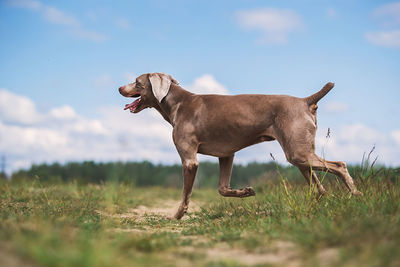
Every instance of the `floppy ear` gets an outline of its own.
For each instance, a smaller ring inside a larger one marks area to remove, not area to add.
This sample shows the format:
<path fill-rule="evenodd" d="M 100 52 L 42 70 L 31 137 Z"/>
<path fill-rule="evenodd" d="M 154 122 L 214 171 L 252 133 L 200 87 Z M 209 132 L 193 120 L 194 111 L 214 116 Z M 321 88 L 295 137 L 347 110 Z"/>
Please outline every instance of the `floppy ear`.
<path fill-rule="evenodd" d="M 178 82 L 180 81 L 178 81 L 170 75 L 168 75 L 171 80 L 171 82 L 177 85 L 181 84 Z"/>
<path fill-rule="evenodd" d="M 149 79 L 152 86 L 152 91 L 157 100 L 160 102 L 162 101 L 164 97 L 168 94 L 170 88 L 171 82 L 171 78 L 170 80 L 169 75 L 157 73 L 152 73 L 149 75 Z"/>

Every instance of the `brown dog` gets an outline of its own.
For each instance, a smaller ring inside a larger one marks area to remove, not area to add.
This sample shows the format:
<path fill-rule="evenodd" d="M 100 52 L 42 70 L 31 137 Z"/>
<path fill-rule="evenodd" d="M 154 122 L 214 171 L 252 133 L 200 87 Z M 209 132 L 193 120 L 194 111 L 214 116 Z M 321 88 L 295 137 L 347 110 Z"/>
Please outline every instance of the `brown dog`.
<path fill-rule="evenodd" d="M 184 182 L 182 202 L 174 218 L 179 219 L 186 213 L 198 165 L 197 153 L 209 155 L 218 157 L 220 166 L 219 193 L 224 196 L 231 197 L 243 197 L 254 196 L 256 192 L 250 187 L 239 189 L 230 189 L 230 183 L 231 171 L 235 152 L 248 146 L 265 141 L 277 140 L 283 149 L 286 157 L 289 162 L 298 167 L 308 182 L 316 184 L 320 195 L 325 194 L 325 190 L 313 170 L 326 171 L 339 176 L 353 195 L 362 194 L 356 188 L 344 162 L 329 161 L 322 159 L 315 154 L 315 146 L 314 142 L 317 125 L 316 114 L 317 102 L 333 88 L 334 83 L 328 83 L 318 92 L 306 98 L 300 98 L 284 95 L 255 95 L 250 94 L 230 96 L 218 95 L 197 95 L 183 89 L 176 80 L 169 75 L 158 73 L 141 74 L 134 82 L 119 88 L 119 92 L 126 97 L 140 97 L 125 107 L 135 114 L 146 108 L 153 107 L 173 126 L 173 140 L 182 161 Z"/>

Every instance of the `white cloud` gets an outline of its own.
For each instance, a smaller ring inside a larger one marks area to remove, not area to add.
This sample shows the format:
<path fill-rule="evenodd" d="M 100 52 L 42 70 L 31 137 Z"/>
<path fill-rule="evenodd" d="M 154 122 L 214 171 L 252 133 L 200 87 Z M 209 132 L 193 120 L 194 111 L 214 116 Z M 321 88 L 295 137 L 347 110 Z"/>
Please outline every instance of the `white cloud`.
<path fill-rule="evenodd" d="M 350 110 L 348 104 L 340 102 L 329 102 L 325 104 L 324 103 L 323 108 L 324 110 L 331 113 L 338 113 Z"/>
<path fill-rule="evenodd" d="M 344 141 L 345 142 L 350 142 L 354 144 L 357 143 L 363 144 L 368 143 L 372 145 L 373 145 L 374 142 L 386 141 L 386 136 L 382 133 L 381 133 L 374 129 L 368 127 L 362 124 L 354 124 L 350 125 L 345 125 L 341 127 L 341 131 L 339 132 L 338 137 L 339 139 Z"/>
<path fill-rule="evenodd" d="M 66 124 L 65 126 L 65 130 L 69 131 L 72 133 L 90 134 L 99 135 L 105 135 L 109 134 L 109 132 L 103 125 L 101 121 L 96 119 L 92 120 L 88 120 L 80 118 L 80 119 L 70 124 Z"/>
<path fill-rule="evenodd" d="M 37 111 L 35 104 L 31 99 L 13 93 L 3 88 L 0 92 L 0 151 L 12 160 L 11 165 L 12 170 L 22 167 L 27 167 L 32 163 L 76 161 L 83 160 L 111 161 L 120 160 L 141 160 L 146 159 L 154 162 L 171 163 L 178 163 L 180 160 L 172 140 L 172 128 L 155 109 L 147 109 L 137 114 L 132 114 L 121 107 L 102 107 L 95 118 L 87 118 L 77 113 L 72 107 L 67 105 L 56 107 L 44 112 Z M 331 160 L 341 160 L 351 163 L 360 163 L 363 153 L 368 151 L 376 144 L 376 155 L 379 155 L 380 162 L 387 164 L 400 165 L 400 130 L 392 131 L 389 135 L 361 124 L 352 125 L 344 125 L 337 129 L 331 129 L 331 138 L 325 139 L 326 131 L 322 128 L 318 131 L 316 140 L 317 152 L 321 155 L 323 149 L 325 158 Z M 286 163 L 284 153 L 276 141 L 253 146 L 237 153 L 234 161 L 243 163 L 255 160 L 265 162 L 270 160 L 269 154 L 271 151 L 280 163 Z M 187 89 L 203 93 L 228 93 L 225 87 L 219 83 L 210 75 L 203 75 L 194 81 Z M 25 113 L 34 114 L 34 118 L 24 119 Z M 215 158 L 199 156 L 199 159 L 208 160 Z M 12 114 L 11 109 L 21 113 Z M 126 98 L 127 103 L 131 100 Z"/>
<path fill-rule="evenodd" d="M 254 30 L 261 32 L 261 36 L 258 40 L 259 43 L 266 44 L 282 44 L 287 42 L 290 33 L 300 30 L 303 26 L 301 17 L 295 11 L 288 9 L 263 8 L 261 9 L 243 10 L 236 13 L 236 18 L 239 25 L 245 30 L 251 31 Z"/>
<path fill-rule="evenodd" d="M 52 109 L 49 113 L 51 117 L 58 119 L 64 120 L 64 119 L 68 120 L 69 119 L 73 119 L 77 118 L 77 114 L 73 108 L 67 105 Z"/>
<path fill-rule="evenodd" d="M 400 25 L 400 2 L 396 2 L 392 3 L 386 4 L 376 9 L 373 13 L 373 15 L 379 22 L 381 24 L 384 26 L 395 26 Z"/>
<path fill-rule="evenodd" d="M 129 30 L 131 27 L 131 25 L 128 19 L 124 18 L 120 18 L 115 22 L 116 24 L 116 26 L 123 30 Z"/>
<path fill-rule="evenodd" d="M 379 24 L 383 26 L 385 30 L 367 32 L 364 37 L 371 43 L 378 46 L 397 48 L 400 48 L 400 29 L 398 28 L 400 25 L 400 2 L 395 2 L 384 5 L 376 9 L 373 13 L 374 18 L 378 21 Z M 388 27 L 392 27 L 392 29 L 388 29 Z"/>
<path fill-rule="evenodd" d="M 217 81 L 215 79 L 212 75 L 208 74 L 205 74 L 198 78 L 193 82 L 193 84 L 187 86 L 188 90 L 194 93 L 201 94 L 229 94 L 227 89 L 221 84 Z"/>
<path fill-rule="evenodd" d="M 25 126 L 11 125 L 0 123 L 0 136 L 1 140 L 0 145 L 0 150 L 7 154 L 16 155 L 20 155 L 22 159 L 26 155 L 31 158 L 29 160 L 33 161 L 37 155 L 39 158 L 41 155 L 35 153 L 48 153 L 51 149 L 54 153 L 58 153 L 60 148 L 66 146 L 68 141 L 65 133 L 56 129 L 45 128 L 38 126 Z"/>
<path fill-rule="evenodd" d="M 82 39 L 87 39 L 96 42 L 102 42 L 106 40 L 107 36 L 101 33 L 94 31 L 88 30 L 82 27 L 82 23 L 75 17 L 66 13 L 63 11 L 54 7 L 46 5 L 38 1 L 34 0 L 11 0 L 6 2 L 14 7 L 21 8 L 25 8 L 40 13 L 46 21 L 50 22 L 50 23 L 62 25 L 67 28 L 69 32 L 73 35 Z"/>
<path fill-rule="evenodd" d="M 398 146 L 400 147 L 400 130 L 396 130 L 391 132 L 391 136 Z"/>
<path fill-rule="evenodd" d="M 370 42 L 375 45 L 387 47 L 400 47 L 400 30 L 392 30 L 394 31 L 390 31 L 370 32 L 366 33 L 365 38 Z"/>
<path fill-rule="evenodd" d="M 33 101 L 26 97 L 15 94 L 4 89 L 0 89 L 0 120 L 7 122 L 10 122 L 20 124 L 32 124 L 39 121 L 41 118 L 40 114 L 37 112 L 36 107 Z"/>
<path fill-rule="evenodd" d="M 123 107 L 105 107 L 101 109 L 97 118 L 91 119 L 81 116 L 71 107 L 67 105 L 51 109 L 47 112 L 38 112 L 33 101 L 23 96 L 14 94 L 2 88 L 0 98 L 0 151 L 13 160 L 11 164 L 12 171 L 22 167 L 26 167 L 33 163 L 38 163 L 59 161 L 60 162 L 82 160 L 97 160 L 101 161 L 124 160 L 140 160 L 145 159 L 157 162 L 164 162 L 168 163 L 179 162 L 179 158 L 172 141 L 172 128 L 154 109 L 142 111 L 138 116 L 123 110 Z M 29 115 L 36 114 L 37 119 L 23 117 L 27 111 Z M 21 113 L 8 112 L 11 108 Z"/>
<path fill-rule="evenodd" d="M 57 24 L 59 24 L 72 27 L 80 27 L 80 23 L 75 17 L 66 14 L 60 10 L 53 7 L 47 6 L 45 6 L 43 10 L 43 14 L 44 18 L 50 22 Z"/>
<path fill-rule="evenodd" d="M 316 139 L 317 154 L 321 155 L 328 160 L 339 160 L 351 163 L 361 163 L 362 158 L 364 153 L 367 153 L 375 146 L 374 156 L 378 156 L 378 162 L 391 165 L 400 165 L 400 145 L 396 143 L 386 134 L 362 124 L 353 124 L 351 125 L 343 125 L 337 129 L 331 129 L 330 138 L 326 139 L 326 131 L 322 130 L 318 131 Z"/>

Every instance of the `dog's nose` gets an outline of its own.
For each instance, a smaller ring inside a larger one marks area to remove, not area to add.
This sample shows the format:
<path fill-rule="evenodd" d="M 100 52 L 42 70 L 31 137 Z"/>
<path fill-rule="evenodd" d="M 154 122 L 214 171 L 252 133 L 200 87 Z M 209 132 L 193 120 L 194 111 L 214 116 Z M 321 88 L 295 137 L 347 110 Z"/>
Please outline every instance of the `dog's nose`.
<path fill-rule="evenodd" d="M 119 93 L 123 95 L 125 94 L 124 86 L 120 86 L 122 87 L 119 87 Z"/>

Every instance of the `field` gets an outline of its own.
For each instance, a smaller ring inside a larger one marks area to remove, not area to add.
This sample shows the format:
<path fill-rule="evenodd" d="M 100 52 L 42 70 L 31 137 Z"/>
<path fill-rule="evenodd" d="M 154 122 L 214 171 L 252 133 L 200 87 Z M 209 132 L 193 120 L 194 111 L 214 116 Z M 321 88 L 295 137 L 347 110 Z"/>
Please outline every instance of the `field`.
<path fill-rule="evenodd" d="M 351 197 L 336 179 L 326 179 L 324 183 L 330 194 L 317 201 L 312 188 L 304 183 L 287 182 L 284 178 L 276 182 L 265 182 L 255 186 L 257 196 L 245 199 L 222 198 L 215 189 L 195 189 L 188 214 L 181 221 L 169 220 L 179 203 L 181 193 L 178 189 L 155 187 L 137 187 L 120 183 L 107 183 L 100 185 L 80 185 L 75 182 L 52 184 L 46 184 L 37 179 L 15 183 L 3 181 L 0 186 L 0 266 L 245 266 L 249 265 L 296 266 L 400 266 L 400 191 L 398 179 L 386 179 L 380 176 L 357 179 L 358 188 L 364 193 L 364 197 Z"/>

